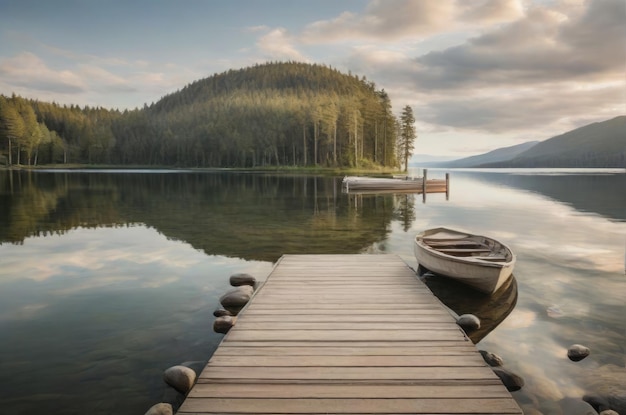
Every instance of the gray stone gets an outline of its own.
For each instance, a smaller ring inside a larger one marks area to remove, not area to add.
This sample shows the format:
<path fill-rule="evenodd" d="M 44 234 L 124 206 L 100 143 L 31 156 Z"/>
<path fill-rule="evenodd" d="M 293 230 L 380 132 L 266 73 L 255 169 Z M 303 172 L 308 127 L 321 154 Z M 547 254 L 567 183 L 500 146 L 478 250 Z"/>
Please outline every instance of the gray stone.
<path fill-rule="evenodd" d="M 569 347 L 567 355 L 569 359 L 576 362 L 581 360 L 587 357 L 590 353 L 590 349 L 585 346 L 578 344 L 574 344 Z"/>
<path fill-rule="evenodd" d="M 463 314 L 458 317 L 456 322 L 460 327 L 467 331 L 471 331 L 480 328 L 481 323 L 479 318 L 472 314 Z"/>
<path fill-rule="evenodd" d="M 619 415 L 619 413 L 613 410 L 609 409 L 607 410 L 601 411 L 599 415 Z"/>
<path fill-rule="evenodd" d="M 499 356 L 495 354 L 483 350 L 479 350 L 479 351 L 482 356 L 484 360 L 489 366 L 496 367 L 502 366 L 504 364 L 503 359 Z"/>
<path fill-rule="evenodd" d="M 230 276 L 230 284 L 233 286 L 238 286 L 247 285 L 255 287 L 256 281 L 255 277 L 245 273 L 238 273 Z"/>
<path fill-rule="evenodd" d="M 226 334 L 236 323 L 236 317 L 226 316 L 220 316 L 214 321 L 213 328 L 216 333 Z"/>
<path fill-rule="evenodd" d="M 167 403 L 158 403 L 150 408 L 145 414 L 146 415 L 173 415 L 173 410 L 172 405 L 171 405 Z"/>
<path fill-rule="evenodd" d="M 590 373 L 586 380 L 590 383 L 591 390 L 607 401 L 608 405 L 607 409 L 611 409 L 622 415 L 626 415 L 626 367 L 621 365 L 607 364 Z"/>
<path fill-rule="evenodd" d="M 166 383 L 178 391 L 185 394 L 191 389 L 195 381 L 196 377 L 195 371 L 190 368 L 181 365 L 177 365 L 166 369 L 163 375 L 163 378 Z"/>
<path fill-rule="evenodd" d="M 203 371 L 207 363 L 206 361 L 185 361 L 179 365 L 187 367 L 191 369 L 196 373 L 196 378 Z M 171 401 L 167 401 L 165 402 L 169 402 Z"/>
<path fill-rule="evenodd" d="M 220 297 L 220 302 L 223 307 L 227 310 L 236 313 L 247 304 L 251 297 L 254 291 L 254 287 L 243 285 L 229 291 Z"/>
<path fill-rule="evenodd" d="M 232 316 L 232 314 L 230 311 L 226 310 L 223 308 L 219 308 L 215 310 L 214 309 L 213 315 L 216 317 L 228 316 Z"/>
<path fill-rule="evenodd" d="M 596 395 L 584 395 L 583 400 L 589 404 L 597 411 L 602 411 L 610 409 L 608 402 L 606 399 L 600 396 Z"/>
<path fill-rule="evenodd" d="M 506 369 L 499 367 L 494 367 L 492 369 L 496 375 L 500 378 L 502 382 L 508 391 L 515 391 L 519 390 L 523 387 L 525 382 L 522 377 Z"/>

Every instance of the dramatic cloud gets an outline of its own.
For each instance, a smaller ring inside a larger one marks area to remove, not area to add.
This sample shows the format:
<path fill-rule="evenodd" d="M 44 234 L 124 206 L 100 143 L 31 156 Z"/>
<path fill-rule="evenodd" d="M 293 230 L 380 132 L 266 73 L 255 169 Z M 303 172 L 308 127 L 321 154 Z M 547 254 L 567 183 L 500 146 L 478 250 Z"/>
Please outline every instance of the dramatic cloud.
<path fill-rule="evenodd" d="M 530 10 L 525 18 L 479 37 L 471 39 L 466 43 L 443 51 L 431 52 L 415 60 L 422 67 L 415 77 L 416 84 L 423 88 L 435 89 L 491 87 L 505 85 L 524 85 L 577 80 L 585 82 L 623 79 L 626 60 L 626 39 L 624 31 L 624 7 L 621 0 L 593 0 L 582 16 L 572 19 L 559 13 L 540 7 Z"/>
<path fill-rule="evenodd" d="M 624 22 L 625 8 L 620 0 L 595 0 L 581 5 L 558 4 L 558 8 L 534 6 L 527 9 L 525 15 L 513 22 L 495 27 L 452 47 L 427 53 L 417 57 L 409 50 L 391 51 L 384 46 L 353 47 L 345 65 L 383 85 L 397 105 L 408 103 L 414 106 L 422 127 L 435 131 L 441 128 L 499 134 L 513 134 L 540 128 L 544 130 L 579 126 L 584 123 L 606 119 L 626 113 L 626 26 Z M 491 9 L 494 16 L 499 13 L 492 3 L 484 3 L 484 9 L 479 15 L 486 19 L 490 14 L 485 11 Z M 472 14 L 480 9 L 472 8 Z"/>
<path fill-rule="evenodd" d="M 307 42 L 314 43 L 366 39 L 374 39 L 378 41 L 392 41 L 410 38 L 416 40 L 435 34 L 477 24 L 494 24 L 509 21 L 522 15 L 522 8 L 518 0 L 489 0 L 468 2 L 460 0 L 438 0 L 434 1 L 412 0 L 374 0 L 368 6 L 363 14 L 358 14 L 346 12 L 333 19 L 314 22 L 303 31 L 303 39 Z"/>

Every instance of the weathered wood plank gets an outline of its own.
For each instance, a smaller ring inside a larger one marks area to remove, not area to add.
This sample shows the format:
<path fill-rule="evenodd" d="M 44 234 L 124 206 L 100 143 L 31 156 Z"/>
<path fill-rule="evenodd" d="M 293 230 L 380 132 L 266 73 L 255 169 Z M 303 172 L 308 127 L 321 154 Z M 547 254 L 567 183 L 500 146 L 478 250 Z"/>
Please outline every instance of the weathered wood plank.
<path fill-rule="evenodd" d="M 238 324 L 240 329 L 261 330 L 267 331 L 276 330 L 358 330 L 366 331 L 375 330 L 382 330 L 386 331 L 393 330 L 452 330 L 457 331 L 460 329 L 454 324 L 443 324 L 439 321 L 426 323 L 398 322 L 338 322 L 334 321 L 322 322 L 294 322 L 290 321 L 260 322 L 247 320 Z"/>
<path fill-rule="evenodd" d="M 278 304 L 259 301 L 249 305 L 248 310 L 254 309 L 258 310 L 281 309 L 300 309 L 305 308 L 310 311 L 313 306 L 315 310 L 328 309 L 338 312 L 345 310 L 381 310 L 385 311 L 404 310 L 430 310 L 436 302 L 426 303 L 395 303 L 391 302 L 387 303 L 377 303 L 343 302 L 332 303 L 324 302 L 317 303 L 309 302 L 284 303 Z"/>
<path fill-rule="evenodd" d="M 493 398 L 478 399 L 460 398 L 430 399 L 423 398 L 419 399 L 326 399 L 322 398 L 316 399 L 277 399 L 194 398 L 186 400 L 178 413 L 198 411 L 209 407 L 213 413 L 225 412 L 236 413 L 263 414 L 271 413 L 288 414 L 337 414 L 348 413 L 371 414 L 428 414 L 440 412 L 445 407 L 445 414 L 470 414 L 479 413 L 502 414 L 512 414 L 519 413 L 518 408 L 511 399 Z"/>
<path fill-rule="evenodd" d="M 406 380 L 410 381 L 419 380 L 471 380 L 475 381 L 494 380 L 499 380 L 490 368 L 486 367 L 380 367 L 373 366 L 367 367 L 238 367 L 225 367 L 209 365 L 200 375 L 199 379 L 245 379 L 290 380 L 294 381 L 301 380 L 366 380 L 370 381 L 393 380 Z"/>
<path fill-rule="evenodd" d="M 423 346 L 417 347 L 361 347 L 349 346 L 341 347 L 323 346 L 309 347 L 302 345 L 297 347 L 277 346 L 256 347 L 252 346 L 230 346 L 229 344 L 235 342 L 224 342 L 216 351 L 212 356 L 236 356 L 240 355 L 255 356 L 261 356 L 265 355 L 274 356 L 340 356 L 344 355 L 351 356 L 437 356 L 455 355 L 466 356 L 474 354 L 478 354 L 475 348 L 472 344 L 462 345 L 449 345 L 444 347 L 439 344 L 433 347 L 427 347 Z"/>
<path fill-rule="evenodd" d="M 330 367 L 340 366 L 361 367 L 460 367 L 483 367 L 487 365 L 480 355 L 470 356 L 449 355 L 439 356 L 345 356 L 317 356 L 313 355 L 305 356 L 253 356 L 249 355 L 235 356 L 214 356 L 208 361 L 214 367 L 220 366 L 273 367 L 301 367 L 305 366 Z"/>
<path fill-rule="evenodd" d="M 203 383 L 198 385 L 189 393 L 189 397 L 201 398 L 206 397 L 239 398 L 281 398 L 285 397 L 298 398 L 385 398 L 389 399 L 396 398 L 474 398 L 478 396 L 482 398 L 505 398 L 510 396 L 508 392 L 499 385 L 366 385 L 350 385 L 334 384 L 330 385 L 318 384 L 282 384 L 279 389 L 274 385 L 254 383 L 223 384 L 218 383 Z"/>
<path fill-rule="evenodd" d="M 272 314 L 242 313 L 238 324 L 245 324 L 249 322 L 268 322 L 287 321 L 292 323 L 303 322 L 328 322 L 330 321 L 348 323 L 352 322 L 356 323 L 363 322 L 382 322 L 435 323 L 446 325 L 451 323 L 449 314 L 445 313 L 429 314 L 392 314 L 394 313 L 381 314 L 377 313 L 371 314 L 349 315 L 343 314 L 335 316 L 327 314 L 317 314 L 313 311 L 308 314 L 292 314 L 285 318 L 284 313 Z M 245 315 L 245 319 L 241 318 Z"/>
<path fill-rule="evenodd" d="M 230 341 L 270 341 L 274 340 L 287 341 L 414 341 L 418 339 L 431 340 L 463 340 L 464 336 L 460 329 L 458 331 L 444 330 L 417 330 L 395 331 L 373 331 L 369 332 L 355 331 L 299 330 L 274 330 L 270 331 L 256 330 L 248 330 L 240 329 L 236 326 L 227 334 Z"/>
<path fill-rule="evenodd" d="M 450 346 L 467 345 L 473 347 L 473 343 L 467 337 L 464 342 L 459 342 L 458 339 L 435 341 L 431 339 L 427 339 L 398 342 L 396 341 L 363 341 L 359 342 L 355 341 L 288 341 L 281 340 L 267 341 L 234 341 L 226 339 L 221 344 L 225 346 L 244 347 L 290 347 L 294 348 L 305 347 L 342 347 L 346 348 L 369 347 L 380 347 L 392 349 L 406 347 L 433 348 L 446 348 Z"/>
<path fill-rule="evenodd" d="M 394 309 L 377 309 L 373 308 L 367 309 L 359 308 L 345 309 L 341 311 L 334 309 L 317 309 L 313 310 L 309 309 L 288 309 L 266 308 L 258 308 L 251 304 L 243 313 L 242 317 L 248 313 L 263 314 L 278 314 L 284 316 L 298 314 L 312 315 L 310 314 L 323 315 L 334 315 L 338 317 L 342 317 L 349 313 L 352 315 L 375 315 L 383 313 L 387 313 L 397 315 L 405 315 L 414 316 L 423 315 L 450 316 L 443 308 L 436 309 L 432 308 Z"/>

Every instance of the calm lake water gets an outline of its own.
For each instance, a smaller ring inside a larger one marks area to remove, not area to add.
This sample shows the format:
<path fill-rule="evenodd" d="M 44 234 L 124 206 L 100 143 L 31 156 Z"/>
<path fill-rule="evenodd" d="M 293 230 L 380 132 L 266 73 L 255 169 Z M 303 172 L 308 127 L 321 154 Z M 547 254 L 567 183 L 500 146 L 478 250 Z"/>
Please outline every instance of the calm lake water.
<path fill-rule="evenodd" d="M 175 394 L 162 381 L 163 369 L 189 361 L 201 368 L 223 337 L 212 332 L 213 312 L 232 272 L 248 272 L 263 280 L 282 253 L 394 253 L 416 268 L 411 242 L 418 231 L 443 224 L 490 235 L 509 244 L 518 256 L 514 284 L 502 302 L 479 296 L 446 280 L 429 278 L 425 281 L 457 313 L 474 312 L 496 327 L 479 335 L 479 347 L 502 356 L 506 367 L 523 376 L 527 385 L 513 396 L 527 413 L 569 414 L 584 394 L 626 384 L 626 282 L 625 269 L 626 229 L 626 172 L 620 171 L 505 170 L 501 171 L 452 171 L 450 198 L 442 194 L 418 195 L 348 195 L 341 193 L 341 178 L 225 173 L 123 171 L 0 172 L 0 414 L 142 414 L 155 403 L 175 400 Z M 575 364 L 566 358 L 568 346 L 581 342 L 592 350 L 588 358 Z M 443 177 L 443 171 L 430 170 L 429 178 Z"/>

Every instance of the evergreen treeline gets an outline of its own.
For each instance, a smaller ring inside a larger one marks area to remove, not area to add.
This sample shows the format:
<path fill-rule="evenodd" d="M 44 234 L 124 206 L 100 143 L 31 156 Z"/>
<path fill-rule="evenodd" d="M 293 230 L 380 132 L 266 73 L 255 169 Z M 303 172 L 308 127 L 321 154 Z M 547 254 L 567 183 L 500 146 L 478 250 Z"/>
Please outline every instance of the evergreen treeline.
<path fill-rule="evenodd" d="M 232 70 L 197 81 L 149 106 L 125 112 L 100 108 L 66 106 L 29 100 L 14 96 L 0 96 L 0 154 L 4 152 L 7 164 L 82 163 L 214 167 L 295 166 L 315 165 L 345 167 L 397 166 L 406 156 L 407 147 L 400 143 L 402 126 L 392 113 L 390 99 L 384 90 L 377 90 L 374 82 L 321 65 L 286 62 L 264 64 L 239 70 Z"/>

